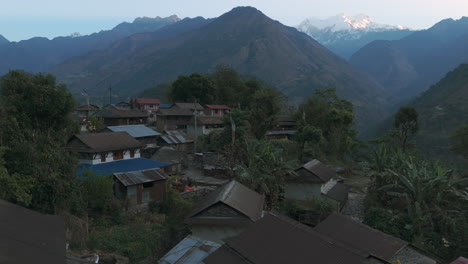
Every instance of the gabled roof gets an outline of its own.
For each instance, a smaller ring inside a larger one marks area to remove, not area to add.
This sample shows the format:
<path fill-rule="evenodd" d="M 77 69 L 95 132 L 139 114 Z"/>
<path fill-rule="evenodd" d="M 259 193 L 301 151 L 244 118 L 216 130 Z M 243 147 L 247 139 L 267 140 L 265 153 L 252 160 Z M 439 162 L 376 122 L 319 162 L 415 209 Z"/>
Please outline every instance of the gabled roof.
<path fill-rule="evenodd" d="M 105 118 L 144 118 L 148 117 L 148 114 L 144 112 L 137 110 L 126 110 L 115 108 L 105 108 L 95 113 L 94 115 Z"/>
<path fill-rule="evenodd" d="M 216 116 L 198 115 L 197 118 L 197 124 L 202 125 L 220 125 L 224 124 L 222 117 Z M 192 121 L 191 124 L 193 124 L 194 118 L 193 116 L 191 120 Z"/>
<path fill-rule="evenodd" d="M 91 104 L 87 105 L 82 105 L 76 108 L 77 111 L 96 111 L 100 109 L 98 106 Z"/>
<path fill-rule="evenodd" d="M 45 215 L 5 201 L 0 199 L 0 263 L 23 264 L 41 263 L 62 264 L 66 262 L 66 244 L 65 233 L 66 229 L 63 219 L 59 216 Z"/>
<path fill-rule="evenodd" d="M 331 179 L 336 175 L 335 171 L 329 168 L 318 160 L 314 159 L 305 164 L 301 167 L 296 170 L 298 176 L 287 178 L 293 181 L 298 181 L 315 182 L 319 181 L 320 182 L 327 182 Z"/>
<path fill-rule="evenodd" d="M 314 230 L 322 234 L 358 250 L 366 252 L 373 256 L 377 257 L 386 261 L 391 262 L 392 257 L 396 254 L 403 248 L 408 245 L 408 243 L 400 239 L 384 233 L 378 230 L 372 228 L 359 222 L 355 221 L 348 217 L 340 214 L 334 213 L 316 226 Z"/>
<path fill-rule="evenodd" d="M 468 259 L 463 257 L 460 257 L 458 258 L 449 264 L 468 264 Z"/>
<path fill-rule="evenodd" d="M 206 108 L 211 109 L 226 110 L 232 109 L 231 108 L 225 105 L 205 105 Z"/>
<path fill-rule="evenodd" d="M 181 109 L 196 110 L 204 110 L 203 106 L 198 103 L 175 103 L 173 107 L 176 107 Z"/>
<path fill-rule="evenodd" d="M 322 193 L 326 196 L 334 200 L 341 202 L 345 202 L 348 198 L 348 197 L 350 186 L 348 185 L 337 182 L 335 182 L 335 184 L 329 189 Z"/>
<path fill-rule="evenodd" d="M 130 99 L 134 102 L 140 104 L 160 104 L 160 99 L 152 98 L 132 98 L 134 99 Z"/>
<path fill-rule="evenodd" d="M 301 263 L 339 264 L 343 263 L 350 264 L 362 264 L 369 255 L 352 250 L 330 239 L 323 236 L 312 229 L 298 222 L 276 213 L 267 213 L 264 217 L 249 227 L 246 231 L 235 237 L 226 239 L 226 244 L 205 259 L 203 263 L 210 264 L 220 263 L 233 264 L 243 263 L 266 264 L 282 264 L 286 263 L 303 264 Z"/>
<path fill-rule="evenodd" d="M 168 166 L 170 164 L 163 162 L 148 159 L 144 158 L 135 158 L 131 159 L 123 160 L 107 162 L 93 165 L 87 164 L 80 164 L 77 169 L 77 176 L 82 176 L 84 171 L 91 171 L 99 175 L 111 175 L 115 173 L 119 173 L 139 171 L 151 169 L 155 169 Z"/>
<path fill-rule="evenodd" d="M 218 203 L 222 203 L 232 208 L 247 217 L 254 222 L 260 219 L 263 214 L 264 196 L 233 180 L 212 192 L 198 203 L 197 207 L 190 213 L 189 218 L 195 217 L 203 211 Z"/>
<path fill-rule="evenodd" d="M 152 129 L 144 125 L 125 125 L 121 126 L 108 126 L 107 128 L 112 131 L 115 132 L 126 132 L 131 136 L 135 138 L 158 136 L 160 135 L 160 133 L 155 131 Z"/>
<path fill-rule="evenodd" d="M 189 109 L 178 108 L 176 107 L 173 107 L 169 108 L 161 108 L 157 111 L 157 115 L 162 116 L 193 116 L 193 112 Z"/>
<path fill-rule="evenodd" d="M 202 260 L 219 248 L 220 244 L 193 236 L 187 236 L 173 248 L 160 259 L 158 263 L 163 264 L 203 264 Z"/>
<path fill-rule="evenodd" d="M 114 173 L 114 176 L 125 186 L 129 186 L 150 182 L 159 181 L 163 181 L 167 179 L 167 175 L 162 171 L 159 169 L 148 169 L 150 170 L 134 171 L 130 172 Z"/>
<path fill-rule="evenodd" d="M 82 153 L 94 153 L 115 151 L 119 150 L 134 149 L 144 147 L 144 145 L 132 137 L 126 132 L 104 132 L 102 133 L 91 133 L 77 134 L 72 137 L 68 142 L 65 148 L 69 151 L 73 152 Z M 82 143 L 80 145 L 75 139 Z"/>

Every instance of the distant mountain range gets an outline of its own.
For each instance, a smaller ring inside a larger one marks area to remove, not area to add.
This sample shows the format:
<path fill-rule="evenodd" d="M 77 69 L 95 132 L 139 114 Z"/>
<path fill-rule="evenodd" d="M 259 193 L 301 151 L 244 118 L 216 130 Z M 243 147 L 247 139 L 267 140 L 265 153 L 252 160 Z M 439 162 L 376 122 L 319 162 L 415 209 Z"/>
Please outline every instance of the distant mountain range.
<path fill-rule="evenodd" d="M 373 21 L 370 17 L 364 14 L 360 14 L 355 16 L 348 16 L 345 14 L 341 14 L 325 19 L 310 18 L 306 19 L 297 26 L 297 29 L 307 34 L 343 58 L 347 59 L 355 52 L 369 43 L 375 40 L 395 40 L 400 39 L 412 33 L 410 29 L 400 26 L 394 26 L 377 23 Z"/>
<path fill-rule="evenodd" d="M 316 88 L 336 88 L 339 95 L 353 102 L 362 125 L 366 121 L 379 119 L 384 113 L 383 109 L 386 104 L 383 88 L 365 74 L 355 70 L 345 61 L 335 55 L 308 36 L 269 18 L 255 8 L 247 7 L 239 7 L 196 29 L 170 37 L 155 38 L 160 32 L 138 34 L 116 43 L 102 52 L 92 53 L 81 57 L 70 59 L 66 63 L 56 66 L 52 71 L 61 80 L 65 81 L 73 92 L 78 92 L 85 88 L 96 95 L 106 95 L 110 85 L 114 93 L 124 96 L 134 95 L 150 87 L 173 80 L 182 74 L 189 74 L 195 72 L 209 72 L 220 64 L 226 64 L 243 74 L 256 77 L 276 87 L 291 99 L 299 101 L 312 94 Z M 135 49 L 129 48 L 133 46 L 140 47 Z"/>
<path fill-rule="evenodd" d="M 32 72 L 43 72 L 71 57 L 82 55 L 92 50 L 96 50 L 105 48 L 112 43 L 118 40 L 136 33 L 153 31 L 181 20 L 176 15 L 165 18 L 158 17 L 154 18 L 137 18 L 131 23 L 124 22 L 118 25 L 111 30 L 103 31 L 89 35 L 83 36 L 78 36 L 58 37 L 51 40 L 41 37 L 37 37 L 27 40 L 16 42 L 10 42 L 0 45 L 0 75 L 4 74 L 10 69 L 21 69 Z M 6 41 L 0 37 L 0 43 Z"/>
<path fill-rule="evenodd" d="M 468 62 L 468 17 L 464 17 L 458 20 L 446 19 L 436 24 L 432 27 L 426 30 L 416 32 L 400 40 L 388 41 L 375 41 L 367 45 L 353 55 L 350 59 L 351 64 L 371 74 L 379 83 L 385 87 L 390 94 L 402 100 L 407 100 L 412 97 L 417 95 L 426 90 L 434 83 L 441 79 L 445 74 L 462 63 Z"/>
<path fill-rule="evenodd" d="M 0 45 L 4 44 L 9 43 L 8 38 L 7 40 L 4 36 L 0 35 Z"/>

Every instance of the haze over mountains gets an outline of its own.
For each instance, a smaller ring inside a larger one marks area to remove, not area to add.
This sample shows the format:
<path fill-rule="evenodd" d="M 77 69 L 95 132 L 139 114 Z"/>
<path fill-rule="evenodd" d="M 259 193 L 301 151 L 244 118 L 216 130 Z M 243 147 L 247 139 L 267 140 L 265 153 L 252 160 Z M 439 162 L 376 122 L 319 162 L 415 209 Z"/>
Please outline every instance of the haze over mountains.
<path fill-rule="evenodd" d="M 328 48 L 343 58 L 347 59 L 358 50 L 367 44 L 375 40 L 393 40 L 400 39 L 412 33 L 414 31 L 399 25 L 395 26 L 382 24 L 373 21 L 368 15 L 360 14 L 352 17 L 343 13 L 326 19 L 310 18 L 306 19 L 297 26 L 299 30 L 309 35 L 320 43 Z"/>
<path fill-rule="evenodd" d="M 153 42 L 130 53 L 126 53 L 118 60 L 102 60 L 98 63 L 94 63 L 95 59 L 93 55 L 72 59 L 54 68 L 52 72 L 67 83 L 72 91 L 77 92 L 83 89 L 92 90 L 96 94 L 107 94 L 108 85 L 112 86 L 113 92 L 118 93 L 122 96 L 127 96 L 164 82 L 174 80 L 178 75 L 196 72 L 209 72 L 220 64 L 227 64 L 241 73 L 256 77 L 274 86 L 293 100 L 301 100 L 319 88 L 336 88 L 339 95 L 353 102 L 360 120 L 375 120 L 383 116 L 385 103 L 383 88 L 365 74 L 355 70 L 348 64 L 305 34 L 271 19 L 253 7 L 238 7 L 197 29 L 177 36 Z M 115 45 L 106 51 L 115 54 L 112 49 L 120 49 L 122 45 Z M 140 34 L 139 38 L 147 38 L 148 34 Z"/>
<path fill-rule="evenodd" d="M 122 38 L 136 33 L 152 31 L 181 20 L 176 15 L 165 18 L 158 17 L 154 18 L 136 18 L 133 23 L 124 22 L 118 25 L 111 30 L 103 31 L 89 35 L 83 36 L 78 36 L 58 37 L 51 40 L 41 37 L 37 37 L 17 42 L 12 42 L 1 44 L 3 42 L 8 41 L 0 36 L 0 75 L 4 74 L 10 69 L 21 69 L 33 72 L 43 72 L 69 58 L 87 53 L 88 51 L 105 48 L 110 44 Z"/>
<path fill-rule="evenodd" d="M 455 68 L 462 63 L 468 62 L 468 17 L 464 17 L 458 20 L 446 19 L 436 24 L 432 27 L 426 30 L 416 32 L 400 40 L 388 41 L 375 41 L 367 45 L 353 55 L 350 59 L 350 63 L 355 66 L 366 71 L 382 84 L 390 94 L 402 100 L 410 98 L 428 89 L 429 86 L 441 79 L 446 73 Z"/>
<path fill-rule="evenodd" d="M 4 36 L 0 35 L 0 45 L 4 44 L 9 43 L 8 38 L 7 40 Z"/>

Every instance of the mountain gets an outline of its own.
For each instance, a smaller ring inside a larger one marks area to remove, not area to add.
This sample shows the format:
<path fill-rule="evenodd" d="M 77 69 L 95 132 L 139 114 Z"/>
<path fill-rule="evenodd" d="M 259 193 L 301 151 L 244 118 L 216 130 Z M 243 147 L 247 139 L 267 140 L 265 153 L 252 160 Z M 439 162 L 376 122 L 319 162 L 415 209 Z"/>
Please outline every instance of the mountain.
<path fill-rule="evenodd" d="M 195 72 L 210 72 L 219 64 L 229 65 L 240 73 L 256 77 L 276 87 L 293 101 L 302 101 L 304 97 L 312 94 L 316 88 L 336 88 L 338 95 L 353 102 L 362 126 L 365 120 L 377 120 L 385 113 L 382 109 L 386 104 L 383 89 L 367 75 L 355 70 L 345 61 L 335 55 L 305 34 L 271 19 L 253 7 L 238 7 L 199 28 L 172 38 L 156 41 L 114 60 L 95 67 L 94 63 L 84 63 L 93 59 L 74 58 L 54 68 L 52 72 L 61 80 L 65 81 L 73 92 L 78 92 L 84 89 L 96 96 L 108 95 L 108 88 L 111 84 L 113 93 L 122 97 L 135 95 L 147 88 L 173 80 L 182 74 L 189 74 Z M 118 56 L 119 52 L 108 51 Z"/>
<path fill-rule="evenodd" d="M 468 123 L 468 64 L 462 64 L 454 70 L 450 72 L 441 80 L 434 85 L 428 90 L 416 98 L 411 104 L 415 106 L 419 114 L 420 130 L 417 140 L 418 145 L 427 153 L 435 155 L 450 155 L 449 147 L 451 143 L 449 138 L 456 128 Z"/>
<path fill-rule="evenodd" d="M 392 95 L 402 100 L 406 100 L 428 89 L 430 85 L 438 81 L 448 72 L 462 63 L 468 62 L 468 17 L 464 17 L 458 20 L 446 19 L 436 24 L 432 27 L 426 30 L 416 32 L 400 40 L 388 41 L 375 41 L 367 45 L 354 54 L 350 59 L 350 63 L 355 66 L 366 71 L 374 77 Z"/>
<path fill-rule="evenodd" d="M 10 42 L 4 37 L 5 36 L 0 35 L 0 45 L 5 44 Z"/>
<path fill-rule="evenodd" d="M 99 49 L 103 49 L 113 42 L 130 35 L 141 32 L 153 31 L 165 26 L 176 22 L 180 20 L 176 15 L 165 18 L 158 17 L 154 18 L 136 18 L 133 23 L 122 23 L 118 25 L 111 30 L 103 31 L 89 35 L 81 36 L 77 33 L 67 37 L 58 37 L 51 40 L 41 37 L 37 37 L 17 42 L 10 42 L 0 46 L 0 75 L 4 74 L 10 69 L 21 69 L 32 72 L 43 72 L 69 58 L 82 55 L 92 50 Z"/>
<path fill-rule="evenodd" d="M 394 26 L 377 23 L 372 20 L 369 16 L 362 14 L 354 16 L 348 16 L 343 13 L 323 20 L 315 18 L 306 19 L 297 26 L 297 29 L 307 34 L 343 58 L 347 59 L 358 50 L 374 40 L 395 40 L 400 39 L 414 32 L 401 26 Z"/>

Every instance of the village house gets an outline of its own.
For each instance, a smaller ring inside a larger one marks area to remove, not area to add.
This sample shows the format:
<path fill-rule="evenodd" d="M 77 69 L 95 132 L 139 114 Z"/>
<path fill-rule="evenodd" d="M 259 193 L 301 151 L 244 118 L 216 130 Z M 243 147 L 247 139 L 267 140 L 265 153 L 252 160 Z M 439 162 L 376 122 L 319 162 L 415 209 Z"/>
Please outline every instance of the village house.
<path fill-rule="evenodd" d="M 86 118 L 89 116 L 94 114 L 100 110 L 101 109 L 97 106 L 92 104 L 88 104 L 86 105 L 82 105 L 78 107 L 75 109 L 75 113 L 80 117 L 82 117 Z"/>
<path fill-rule="evenodd" d="M 340 243 L 315 231 L 311 228 L 298 222 L 274 212 L 265 213 L 265 216 L 251 225 L 241 234 L 231 238 L 225 239 L 225 243 L 214 252 L 204 259 L 202 263 L 209 264 L 227 263 L 234 264 L 248 263 L 255 264 L 315 263 L 326 264 L 387 264 L 389 263 L 371 255 L 367 252 L 357 250 L 350 245 Z"/>
<path fill-rule="evenodd" d="M 289 199 L 303 201 L 309 201 L 322 197 L 334 202 L 339 210 L 343 207 L 347 200 L 349 191 L 349 186 L 338 182 L 333 178 L 337 175 L 334 170 L 329 168 L 318 160 L 314 159 L 295 170 L 297 175 L 291 175 L 286 178 L 285 191 L 284 198 Z"/>
<path fill-rule="evenodd" d="M 111 175 L 114 173 L 136 171 L 157 168 L 163 168 L 169 164 L 140 157 L 141 149 L 146 146 L 138 141 L 125 132 L 105 132 L 101 133 L 78 134 L 73 136 L 68 142 L 65 148 L 69 151 L 77 154 L 79 159 L 79 165 L 77 169 L 77 175 L 81 176 L 84 171 L 91 171 L 99 175 Z"/>
<path fill-rule="evenodd" d="M 372 256 L 390 263 L 413 264 L 435 264 L 440 262 L 440 260 L 417 248 L 405 241 L 387 234 L 356 221 L 347 216 L 336 213 L 334 213 L 316 226 L 314 230 L 319 233 L 334 240 L 354 248 L 358 251 L 363 252 Z"/>
<path fill-rule="evenodd" d="M 166 181 L 168 177 L 162 170 L 158 169 L 148 169 L 150 170 L 132 171 L 130 172 L 114 173 L 114 178 L 115 182 L 114 187 L 114 193 L 117 198 L 128 201 L 128 206 L 144 205 L 152 201 L 159 201 L 163 200 L 166 192 Z"/>
<path fill-rule="evenodd" d="M 292 140 L 296 134 L 297 132 L 297 122 L 292 117 L 283 115 L 284 116 L 280 116 L 278 122 L 276 126 L 266 133 L 267 138 L 272 139 L 287 139 Z"/>
<path fill-rule="evenodd" d="M 220 116 L 215 116 L 197 115 L 196 118 L 197 118 L 196 127 L 195 126 L 195 116 L 191 118 L 189 122 L 188 121 L 187 132 L 188 133 L 199 135 L 207 135 L 214 131 L 218 131 L 223 129 L 224 127 L 224 123 Z"/>
<path fill-rule="evenodd" d="M 194 141 L 186 138 L 186 136 L 179 131 L 175 130 L 176 131 L 164 131 L 162 135 L 158 138 L 158 146 L 166 146 L 171 147 L 178 151 L 193 151 L 194 145 Z"/>
<path fill-rule="evenodd" d="M 124 126 L 108 126 L 104 131 L 117 132 L 126 132 L 141 143 L 145 145 L 141 151 L 141 157 L 149 158 L 153 155 L 157 148 L 157 140 L 160 135 L 160 133 L 144 125 L 126 125 Z"/>
<path fill-rule="evenodd" d="M 129 103 L 132 109 L 137 109 L 141 111 L 154 112 L 156 112 L 159 108 L 160 103 L 160 99 L 152 98 L 132 98 Z"/>
<path fill-rule="evenodd" d="M 192 235 L 204 239 L 218 243 L 223 244 L 225 239 L 239 234 L 252 224 L 263 217 L 264 198 L 263 196 L 235 181 L 231 181 L 207 195 L 197 205 L 195 209 L 191 212 L 186 221 L 191 227 Z"/>
<path fill-rule="evenodd" d="M 196 103 L 176 103 L 171 105 L 167 108 L 160 108 L 156 114 L 157 118 L 156 127 L 158 131 L 175 130 L 180 130 L 186 132 L 187 128 L 191 121 L 192 117 L 196 114 L 198 115 L 203 114 L 203 108 L 200 104 Z"/>
<path fill-rule="evenodd" d="M 148 114 L 144 112 L 137 110 L 125 110 L 109 107 L 110 108 L 105 108 L 94 114 L 97 116 L 103 118 L 104 124 L 107 126 L 134 125 L 141 124 L 147 124 L 148 120 Z"/>
<path fill-rule="evenodd" d="M 205 105 L 204 112 L 205 115 L 210 116 L 219 116 L 221 117 L 229 113 L 229 112 L 231 108 L 225 105 Z"/>
<path fill-rule="evenodd" d="M 129 110 L 130 108 L 130 104 L 124 101 L 122 101 L 116 104 L 107 104 L 102 108 L 111 108 L 123 110 Z"/>
<path fill-rule="evenodd" d="M 45 215 L 37 212 L 8 202 L 0 199 L 0 263 L 19 264 L 33 264 L 37 263 L 60 264 L 66 263 L 66 229 L 64 221 L 61 216 L 49 215 Z"/>

